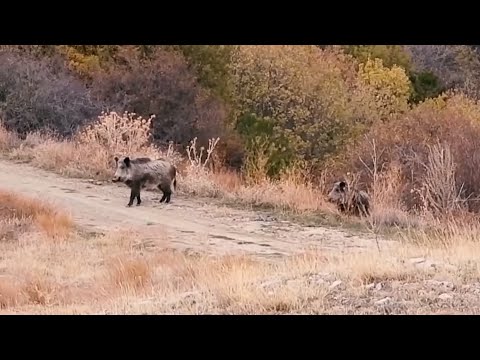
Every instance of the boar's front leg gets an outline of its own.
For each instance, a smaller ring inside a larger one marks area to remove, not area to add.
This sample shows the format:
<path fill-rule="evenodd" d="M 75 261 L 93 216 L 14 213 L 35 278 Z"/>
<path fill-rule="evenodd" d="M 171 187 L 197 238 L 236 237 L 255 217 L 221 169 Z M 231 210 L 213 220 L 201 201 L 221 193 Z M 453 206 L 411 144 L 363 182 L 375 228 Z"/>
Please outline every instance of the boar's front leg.
<path fill-rule="evenodd" d="M 126 206 L 131 207 L 133 204 L 135 198 L 137 198 L 137 206 L 140 205 L 141 202 L 140 197 L 140 184 L 133 183 L 131 187 L 131 192 L 129 202 Z"/>

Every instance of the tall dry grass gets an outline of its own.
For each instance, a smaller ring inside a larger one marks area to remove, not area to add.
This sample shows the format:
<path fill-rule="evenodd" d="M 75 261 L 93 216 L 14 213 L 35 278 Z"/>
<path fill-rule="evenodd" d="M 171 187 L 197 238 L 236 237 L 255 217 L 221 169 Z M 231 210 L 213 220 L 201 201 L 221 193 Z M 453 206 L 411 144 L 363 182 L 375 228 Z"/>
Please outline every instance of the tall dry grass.
<path fill-rule="evenodd" d="M 1 225 L 8 228 L 8 225 L 17 224 L 26 226 L 31 223 L 48 236 L 52 238 L 63 238 L 69 235 L 74 225 L 71 215 L 41 200 L 28 197 L 8 191 L 0 190 L 0 207 Z"/>
<path fill-rule="evenodd" d="M 463 205 L 470 211 L 478 213 L 480 202 L 474 199 L 479 197 L 478 186 L 480 179 L 480 162 L 477 139 L 480 135 L 480 104 L 461 93 L 450 92 L 433 99 L 429 99 L 389 122 L 379 122 L 372 125 L 365 137 L 349 147 L 345 167 L 349 171 L 362 173 L 362 183 L 369 187 L 373 186 L 373 179 L 364 167 L 373 168 L 372 149 L 372 142 L 375 141 L 377 155 L 376 160 L 379 173 L 388 169 L 389 164 L 395 163 L 400 167 L 404 184 L 401 195 L 402 200 L 408 210 L 419 211 L 425 204 L 424 196 L 429 197 L 424 186 L 436 188 L 431 195 L 435 197 L 442 196 L 451 205 L 439 204 L 442 208 L 460 205 L 459 199 L 455 200 L 460 195 L 463 200 Z M 454 184 L 457 191 L 450 200 L 439 192 L 451 192 L 450 188 Z M 441 200 L 432 198 L 428 200 L 430 210 L 435 211 L 433 203 Z M 434 166 L 438 168 L 429 174 L 428 166 Z M 455 178 L 451 176 L 453 167 L 455 171 Z"/>
<path fill-rule="evenodd" d="M 327 204 L 324 197 L 325 187 L 314 185 L 305 174 L 297 169 L 291 169 L 284 172 L 278 180 L 270 180 L 264 176 L 250 177 L 231 171 L 220 169 L 213 171 L 209 169 L 210 156 L 213 152 L 218 141 L 211 141 L 206 157 L 201 156 L 202 150 L 195 151 L 195 140 L 187 150 L 189 163 L 184 169 L 184 175 L 181 179 L 182 189 L 189 194 L 222 198 L 227 201 L 245 205 L 270 207 L 278 210 L 291 211 L 296 213 L 313 212 L 323 210 L 336 212 L 332 205 Z"/>
<path fill-rule="evenodd" d="M 419 293 L 429 279 L 447 279 L 458 287 L 471 286 L 480 280 L 480 260 L 479 226 L 473 222 L 452 217 L 446 225 L 404 233 L 404 242 L 377 250 L 342 252 L 314 250 L 270 261 L 245 255 L 212 255 L 205 253 L 191 255 L 166 248 L 161 236 L 146 247 L 140 233 L 129 231 L 119 231 L 87 238 L 80 233 L 70 232 L 66 235 L 68 242 L 41 241 L 43 231 L 36 219 L 47 216 L 63 225 L 62 213 L 34 199 L 29 199 L 13 193 L 2 193 L 0 203 L 9 205 L 0 209 L 0 229 L 11 219 L 22 219 L 29 225 L 24 229 L 13 228 L 15 241 L 4 236 L 0 237 L 0 269 L 0 311 L 31 313 L 50 313 L 171 314 L 291 314 L 367 312 L 379 313 L 380 309 L 373 302 L 387 297 L 410 302 L 405 312 L 428 311 L 423 307 L 428 299 Z M 436 266 L 420 267 L 410 259 L 423 257 Z M 384 289 L 378 296 L 371 292 L 372 287 Z M 463 305 L 473 306 L 466 299 Z"/>
<path fill-rule="evenodd" d="M 63 140 L 39 133 L 29 134 L 25 140 L 20 141 L 1 127 L 0 132 L 0 149 L 8 149 L 3 153 L 10 158 L 28 161 L 34 165 L 67 176 L 109 180 L 114 170 L 114 156 L 125 154 L 133 156 L 149 156 L 153 158 L 167 158 L 179 167 L 179 191 L 193 195 L 222 198 L 228 201 L 257 206 L 266 206 L 285 211 L 292 211 L 296 213 L 324 211 L 335 212 L 334 208 L 325 202 L 324 195 L 326 188 L 312 183 L 304 173 L 293 169 L 282 174 L 280 179 L 273 181 L 265 177 L 247 178 L 237 173 L 220 168 L 212 169 L 212 159 L 220 139 L 211 139 L 207 148 L 198 147 L 195 137 L 187 148 L 184 157 L 171 146 L 167 149 L 161 149 L 151 144 L 151 119 L 144 119 L 131 113 L 119 114 L 112 112 L 100 116 L 97 122 L 85 128 L 71 140 Z"/>
<path fill-rule="evenodd" d="M 0 308 L 14 312 L 39 313 L 74 313 L 87 314 L 98 313 L 121 314 L 313 314 L 345 313 L 351 311 L 367 311 L 379 313 L 383 310 L 375 306 L 374 301 L 387 297 L 408 300 L 407 313 L 425 309 L 425 297 L 418 291 L 425 288 L 427 280 L 436 278 L 447 279 L 457 285 L 471 284 L 480 279 L 479 242 L 456 244 L 446 247 L 413 245 L 393 248 L 379 252 L 375 251 L 342 253 L 313 251 L 284 258 L 273 262 L 242 255 L 210 256 L 206 254 L 188 255 L 178 251 L 163 249 L 159 243 L 153 251 L 131 247 L 129 243 L 115 241 L 117 234 L 108 234 L 90 239 L 87 247 L 85 239 L 75 238 L 55 248 L 52 244 L 31 243 L 26 247 L 11 246 L 3 249 L 8 256 L 0 260 L 5 276 L 0 276 Z M 435 262 L 438 267 L 419 267 L 409 259 L 425 257 Z M 385 289 L 377 295 L 368 290 L 372 287 Z M 408 285 L 404 291 L 396 284 Z"/>
<path fill-rule="evenodd" d="M 8 158 L 29 161 L 34 165 L 47 170 L 54 171 L 62 175 L 73 177 L 92 178 L 100 180 L 109 180 L 111 176 L 115 162 L 113 157 L 127 153 L 131 156 L 150 156 L 154 158 L 165 157 L 176 163 L 181 160 L 179 154 L 173 151 L 173 147 L 163 150 L 151 144 L 151 124 L 152 118 L 146 119 L 131 113 L 118 114 L 114 112 L 102 113 L 97 122 L 86 127 L 70 140 L 60 139 L 51 135 L 39 133 L 28 134 L 25 140 L 21 141 L 15 135 L 10 133 L 2 126 L 0 130 L 0 148 Z"/>
<path fill-rule="evenodd" d="M 85 128 L 70 140 L 59 139 L 49 135 L 34 133 L 21 140 L 0 126 L 0 149 L 5 157 L 27 161 L 36 166 L 68 176 L 109 180 L 114 170 L 114 156 L 120 155 L 141 156 L 170 159 L 178 168 L 178 189 L 181 193 L 197 196 L 215 197 L 231 203 L 260 207 L 266 207 L 299 215 L 327 215 L 338 219 L 338 210 L 326 201 L 326 196 L 332 184 L 326 170 L 315 183 L 307 173 L 295 167 L 283 172 L 279 178 L 274 180 L 267 178 L 261 164 L 249 164 L 257 172 L 239 173 L 211 166 L 220 138 L 211 139 L 207 148 L 198 147 L 194 138 L 183 156 L 171 146 L 164 150 L 152 144 L 151 129 L 153 118 L 145 119 L 130 113 L 118 114 L 113 112 L 102 114 L 96 122 Z M 457 206 L 464 201 L 458 185 L 458 161 L 449 147 L 443 148 L 444 144 L 435 145 L 421 164 L 424 169 L 421 179 L 414 182 L 422 185 L 420 196 L 429 202 L 428 209 L 422 213 L 411 208 L 405 200 L 405 192 L 413 192 L 404 164 L 398 159 L 392 158 L 390 162 L 385 161 L 385 142 L 379 142 L 373 137 L 367 137 L 368 153 L 366 146 L 360 154 L 361 171 L 345 176 L 353 185 L 368 191 L 372 197 L 372 216 L 362 223 L 377 232 L 384 228 L 404 229 L 422 226 L 432 215 L 435 200 Z M 445 204 L 436 213 L 446 212 Z M 415 160 L 420 164 L 420 158 Z"/>

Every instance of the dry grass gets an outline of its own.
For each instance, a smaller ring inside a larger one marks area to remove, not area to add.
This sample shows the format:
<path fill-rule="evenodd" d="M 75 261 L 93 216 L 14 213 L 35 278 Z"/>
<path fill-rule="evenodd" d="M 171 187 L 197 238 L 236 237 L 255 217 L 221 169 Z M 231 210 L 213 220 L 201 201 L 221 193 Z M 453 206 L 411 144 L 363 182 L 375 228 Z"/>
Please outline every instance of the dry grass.
<path fill-rule="evenodd" d="M 40 200 L 23 196 L 12 192 L 4 191 L 0 190 L 0 204 L 1 227 L 9 228 L 12 224 L 23 227 L 31 222 L 40 230 L 50 238 L 65 238 L 71 231 L 74 225 L 71 216 L 63 211 L 57 209 L 51 205 Z M 7 234 L 3 231 L 0 231 L 2 233 Z"/>
<path fill-rule="evenodd" d="M 425 206 L 425 200 L 430 211 L 449 209 L 462 205 L 468 205 L 469 210 L 479 213 L 480 209 L 478 200 L 473 201 L 478 195 L 478 184 L 480 180 L 480 158 L 477 150 L 480 131 L 479 103 L 470 99 L 461 93 L 450 91 L 436 98 L 426 100 L 393 121 L 375 123 L 370 127 L 364 140 L 354 144 L 346 152 L 348 158 L 345 162 L 345 167 L 350 171 L 359 172 L 365 169 L 365 163 L 370 169 L 374 166 L 371 157 L 373 139 L 375 143 L 377 152 L 377 168 L 380 173 L 389 164 L 396 163 L 401 167 L 404 185 L 401 197 L 409 211 Z M 372 186 L 373 178 L 365 171 L 361 179 L 368 187 Z M 471 201 L 460 203 L 457 195 L 468 197 Z M 455 189 L 451 188 L 455 182 Z"/>
<path fill-rule="evenodd" d="M 124 291 L 135 290 L 145 287 L 149 282 L 151 277 L 151 271 L 150 266 L 146 260 L 141 258 L 130 258 L 123 256 L 109 260 L 108 269 L 108 280 L 116 287 L 123 289 Z"/>
<path fill-rule="evenodd" d="M 191 163 L 185 169 L 180 183 L 184 192 L 195 195 L 217 197 L 232 203 L 254 206 L 272 208 L 276 210 L 292 212 L 297 214 L 318 212 L 337 213 L 333 205 L 327 203 L 325 199 L 326 190 L 324 186 L 315 186 L 300 170 L 292 169 L 283 173 L 279 180 L 270 180 L 263 176 L 245 178 L 240 174 L 224 170 L 208 171 L 208 156 L 202 162 L 202 158 L 189 148 L 188 157 Z M 212 146 L 206 151 L 209 155 L 213 152 L 216 143 L 211 142 Z M 193 141 L 192 146 L 196 146 Z"/>
<path fill-rule="evenodd" d="M 175 314 L 249 314 L 368 313 L 381 313 L 385 310 L 374 303 L 389 297 L 388 304 L 399 307 L 393 312 L 414 313 L 425 311 L 423 301 L 432 296 L 436 298 L 446 291 L 438 288 L 434 295 L 428 293 L 424 297 L 420 291 L 428 291 L 429 281 L 445 281 L 459 287 L 475 284 L 480 279 L 479 264 L 470 253 L 474 248 L 477 255 L 480 250 L 478 245 L 471 244 L 462 252 L 458 252 L 458 247 L 449 249 L 413 247 L 407 247 L 384 253 L 371 252 L 352 254 L 324 253 L 312 252 L 290 257 L 274 263 L 257 260 L 243 256 L 227 256 L 211 257 L 204 255 L 193 256 L 169 250 L 139 253 L 124 248 L 124 255 L 112 257 L 98 248 L 97 238 L 89 250 L 74 241 L 62 251 L 68 255 L 79 252 L 83 256 L 92 256 L 84 264 L 88 276 L 81 277 L 80 272 L 63 283 L 61 271 L 68 272 L 71 264 L 58 253 L 48 259 L 59 264 L 55 271 L 36 278 L 27 277 L 15 284 L 2 281 L 0 289 L 0 305 L 11 312 L 46 313 Z M 447 263 L 455 269 L 447 268 L 420 268 L 409 258 L 428 255 L 436 257 L 437 264 Z M 403 301 L 412 303 L 406 308 L 402 306 Z M 16 267 L 11 268 L 6 266 L 7 272 L 13 272 Z M 36 250 L 39 256 L 46 248 Z M 453 296 L 461 296 L 452 289 Z M 463 306 L 475 306 L 473 302 Z M 460 310 L 453 305 L 451 310 Z M 446 306 L 439 304 L 438 310 Z M 101 258 L 100 262 L 91 260 Z"/>
<path fill-rule="evenodd" d="M 129 113 L 120 115 L 114 112 L 100 116 L 97 122 L 84 129 L 71 140 L 61 140 L 49 135 L 29 134 L 25 140 L 21 141 L 0 127 L 0 149 L 8 158 L 30 162 L 32 165 L 70 177 L 92 178 L 98 180 L 109 180 L 114 170 L 114 155 L 127 154 L 134 156 L 150 156 L 154 158 L 164 157 L 172 161 L 178 168 L 178 191 L 194 196 L 213 197 L 239 205 L 271 208 L 279 211 L 302 216 L 310 214 L 312 218 L 321 213 L 323 217 L 328 216 L 333 219 L 339 216 L 337 209 L 324 199 L 328 190 L 326 182 L 315 184 L 303 173 L 296 169 L 285 172 L 279 180 L 273 181 L 261 175 L 264 171 L 260 168 L 257 175 L 246 178 L 240 174 L 218 168 L 214 169 L 210 166 L 219 139 L 211 139 L 208 148 L 198 148 L 194 138 L 183 156 L 174 150 L 172 145 L 163 151 L 151 144 L 151 119 L 146 120 Z M 389 213 L 393 219 L 380 221 L 384 226 L 405 222 L 406 215 L 400 210 L 389 205 L 389 211 L 376 212 L 383 215 Z M 48 220 L 39 218 L 39 222 L 46 224 Z"/>
<path fill-rule="evenodd" d="M 349 254 L 310 252 L 271 263 L 242 256 L 193 256 L 163 249 L 162 239 L 155 241 L 153 248 L 142 246 L 142 236 L 125 231 L 103 235 L 88 239 L 73 231 L 74 225 L 70 216 L 46 203 L 7 192 L 0 192 L 0 308 L 21 312 L 46 313 L 91 313 L 95 312 L 136 313 L 356 313 L 381 312 L 375 301 L 389 298 L 390 312 L 429 312 L 445 306 L 475 312 L 480 310 L 475 297 L 480 291 L 480 230 L 478 219 L 464 212 L 462 192 L 456 185 L 463 182 L 472 194 L 479 177 L 476 146 L 478 135 L 478 105 L 473 107 L 454 96 L 446 103 L 430 100 L 401 116 L 398 121 L 373 126 L 367 141 L 353 151 L 355 170 L 363 169 L 373 201 L 372 216 L 365 222 L 374 233 L 385 227 L 402 228 L 400 246 Z M 109 180 L 114 170 L 114 155 L 165 157 L 179 167 L 179 190 L 185 193 L 219 198 L 238 204 L 268 207 L 301 215 L 324 213 L 337 215 L 337 210 L 324 200 L 330 186 L 325 181 L 316 185 L 298 170 L 286 171 L 277 182 L 265 178 L 267 157 L 247 160 L 248 178 L 222 169 L 212 169 L 210 165 L 219 139 L 211 139 L 208 149 L 198 149 L 194 138 L 184 157 L 170 148 L 162 150 L 151 144 L 151 121 L 128 113 L 122 114 L 112 113 L 102 114 L 97 121 L 66 141 L 47 134 L 33 133 L 22 139 L 0 127 L 0 151 L 4 157 L 29 162 L 38 167 L 67 176 Z M 425 205 L 421 216 L 407 212 L 406 199 L 410 201 L 408 210 L 412 210 L 418 197 Z M 454 284 L 446 289 L 437 284 L 435 289 L 428 288 L 428 281 L 435 280 Z M 437 304 L 440 290 L 454 300 Z M 410 195 L 413 185 L 422 185 L 419 196 Z M 433 145 L 434 139 L 449 143 L 449 147 Z M 457 296 L 463 301 L 454 303 Z"/>
<path fill-rule="evenodd" d="M 8 131 L 3 127 L 5 126 L 0 126 L 0 151 L 5 152 L 11 150 L 11 149 L 16 147 L 19 141 L 19 139 L 12 133 Z"/>
<path fill-rule="evenodd" d="M 268 180 L 261 176 L 246 179 L 242 175 L 221 169 L 212 170 L 210 165 L 218 140 L 212 140 L 207 149 L 198 149 L 194 138 L 184 158 L 171 147 L 163 152 L 149 143 L 149 120 L 138 118 L 131 114 L 120 115 L 112 113 L 102 115 L 98 122 L 87 128 L 72 140 L 59 140 L 51 136 L 31 134 L 21 141 L 0 127 L 0 150 L 11 149 L 3 155 L 30 162 L 36 166 L 68 176 L 102 179 L 110 179 L 114 167 L 113 156 L 124 153 L 137 155 L 168 158 L 179 167 L 178 191 L 197 196 L 216 197 L 228 203 L 245 206 L 266 207 L 291 214 L 304 221 L 316 223 L 321 222 L 336 223 L 342 218 L 333 204 L 326 202 L 325 195 L 330 191 L 326 173 L 319 184 L 314 184 L 302 171 L 294 170 L 284 173 L 278 181 Z M 407 212 L 400 195 L 404 190 L 405 178 L 399 167 L 392 163 L 389 168 L 380 170 L 378 159 L 380 155 L 374 141 L 370 149 L 372 161 L 365 161 L 367 171 L 373 179 L 369 192 L 372 197 L 372 216 L 366 219 L 348 218 L 347 224 L 360 226 L 378 234 L 387 230 L 390 234 L 407 236 L 411 243 L 424 245 L 425 238 L 439 242 L 444 241 L 445 224 L 435 230 L 439 222 L 427 211 L 420 216 Z M 157 273 L 150 260 L 120 251 L 115 254 L 110 253 L 109 268 L 97 280 L 107 294 L 112 288 L 119 288 L 125 296 L 151 288 Z M 27 211 L 35 226 L 43 232 L 48 239 L 66 239 L 72 226 L 69 216 L 55 210 L 48 210 L 46 206 L 29 205 L 25 203 L 17 203 L 21 213 Z M 30 225 L 20 215 L 3 221 L 0 227 L 0 238 L 14 243 L 20 239 Z M 435 170 L 439 175 L 452 170 L 451 162 L 437 160 Z M 434 148 L 433 156 L 441 160 L 442 148 Z M 17 196 L 2 199 L 2 204 L 18 200 Z M 78 264 L 77 271 L 85 272 Z"/>
<path fill-rule="evenodd" d="M 0 149 L 10 149 L 4 155 L 14 159 L 27 161 L 38 167 L 72 177 L 84 177 L 100 180 L 109 180 L 114 170 L 113 156 L 122 154 L 169 158 L 178 168 L 178 191 L 195 196 L 214 197 L 231 204 L 268 208 L 296 216 L 310 222 L 320 222 L 336 223 L 341 217 L 334 205 L 326 202 L 326 195 L 330 189 L 324 174 L 320 183 L 315 184 L 303 173 L 296 168 L 286 172 L 276 181 L 266 179 L 259 170 L 258 176 L 246 178 L 240 174 L 222 169 L 212 169 L 210 165 L 219 139 L 212 139 L 207 149 L 198 148 L 195 138 L 187 149 L 186 158 L 174 151 L 172 146 L 163 151 L 151 145 L 149 129 L 151 119 L 146 120 L 128 113 L 121 115 L 111 113 L 102 115 L 97 122 L 82 131 L 72 140 L 60 140 L 48 135 L 30 134 L 23 142 L 0 127 Z M 373 147 L 372 156 L 374 167 L 370 170 L 374 180 L 370 192 L 373 198 L 372 217 L 365 219 L 348 218 L 347 222 L 378 233 L 388 229 L 406 229 L 424 227 L 428 216 L 421 217 L 410 214 L 405 209 L 399 195 L 403 190 L 404 179 L 398 168 L 392 165 L 389 170 L 380 173 L 377 168 L 377 151 Z M 68 220 L 50 216 L 37 215 L 35 220 L 36 224 L 51 234 L 60 232 L 68 227 Z M 4 226 L 1 233 L 9 238 L 15 233 L 14 229 L 20 226 L 11 223 Z"/>
<path fill-rule="evenodd" d="M 183 156 L 174 150 L 172 145 L 163 151 L 151 144 L 151 119 L 146 119 L 127 113 L 120 115 L 113 112 L 108 114 L 102 114 L 96 122 L 85 128 L 71 140 L 60 140 L 48 135 L 29 134 L 23 142 L 0 126 L 0 148 L 5 156 L 30 162 L 34 165 L 66 176 L 94 178 L 98 180 L 109 180 L 114 170 L 114 156 L 124 154 L 157 158 L 163 157 L 172 161 L 179 168 L 178 191 L 191 195 L 218 198 L 230 203 L 260 207 L 266 207 L 296 215 L 316 217 L 322 220 L 327 217 L 338 218 L 339 214 L 336 208 L 325 200 L 330 186 L 325 180 L 327 175 L 323 174 L 321 183 L 314 184 L 308 176 L 297 169 L 292 169 L 282 174 L 279 180 L 271 180 L 266 178 L 261 164 L 253 164 L 256 171 L 247 178 L 243 175 L 221 169 L 212 169 L 210 165 L 219 139 L 211 139 L 208 148 L 198 148 L 194 138 Z M 369 191 L 372 196 L 372 216 L 365 221 L 351 218 L 350 222 L 359 223 L 377 232 L 386 228 L 403 229 L 423 227 L 431 214 L 427 211 L 420 217 L 408 212 L 400 194 L 405 193 L 405 175 L 398 164 L 392 162 L 387 169 L 380 169 L 380 159 L 382 155 L 373 139 L 370 143 L 370 160 L 361 160 L 372 180 Z M 434 147 L 425 166 L 429 175 L 423 184 L 428 192 L 423 195 L 429 199 L 430 209 L 432 203 L 439 200 L 432 195 L 442 192 L 443 197 L 448 196 L 449 209 L 460 200 L 455 184 L 455 168 L 449 150 L 438 147 Z M 47 229 L 49 220 L 40 216 L 37 221 Z M 440 177 L 449 179 L 440 184 Z"/>
<path fill-rule="evenodd" d="M 64 176 L 86 178 L 94 178 L 100 180 L 107 180 L 111 178 L 114 165 L 114 156 L 125 154 L 132 156 L 150 156 L 156 158 L 165 157 L 176 163 L 181 159 L 178 154 L 174 152 L 171 147 L 164 152 L 149 143 L 151 136 L 149 131 L 152 119 L 146 120 L 131 113 L 119 114 L 112 112 L 108 114 L 102 114 L 97 122 L 85 128 L 71 140 L 63 140 L 47 134 L 33 133 L 28 135 L 24 141 L 20 141 L 17 137 L 6 131 L 4 127 L 0 127 L 0 150 L 5 152 L 5 156 L 11 159 L 27 161 L 38 167 L 58 173 Z"/>
<path fill-rule="evenodd" d="M 452 217 L 446 226 L 432 230 L 413 230 L 398 246 L 350 253 L 311 251 L 273 261 L 241 255 L 210 256 L 206 254 L 189 255 L 179 251 L 168 250 L 162 237 L 145 247 L 140 233 L 122 230 L 88 238 L 71 232 L 66 242 L 41 241 L 43 234 L 31 227 L 16 235 L 17 241 L 1 240 L 0 310 L 12 313 L 59 313 L 82 314 L 94 313 L 127 314 L 204 314 L 311 314 L 372 313 L 429 313 L 446 310 L 476 313 L 480 310 L 476 301 L 476 291 L 480 292 L 480 227 L 471 222 L 460 223 Z M 57 214 L 43 204 L 10 193 L 2 195 L 2 200 L 9 200 L 13 207 L 1 211 L 2 221 L 15 217 L 32 221 L 40 214 Z"/>
<path fill-rule="evenodd" d="M 93 178 L 99 180 L 109 180 L 114 169 L 114 155 L 127 154 L 134 156 L 166 157 L 179 167 L 179 191 L 199 196 L 214 197 L 250 205 L 271 207 L 281 210 L 291 210 L 297 213 L 335 210 L 324 201 L 324 189 L 318 189 L 299 172 L 288 172 L 278 181 L 273 182 L 262 178 L 253 182 L 244 180 L 241 175 L 221 169 L 211 171 L 210 163 L 219 139 L 212 139 L 207 149 L 197 147 L 196 139 L 193 139 L 184 156 L 174 151 L 172 145 L 164 151 L 148 143 L 151 137 L 149 130 L 151 119 L 146 120 L 129 113 L 119 115 L 113 112 L 109 114 L 102 114 L 97 122 L 86 128 L 72 140 L 60 140 L 48 135 L 30 134 L 22 142 L 0 127 L 0 148 L 8 158 L 27 161 L 38 167 L 71 177 Z"/>
<path fill-rule="evenodd" d="M 10 279 L 2 277 L 0 280 L 0 308 L 15 307 L 19 302 L 19 296 L 20 292 L 18 286 Z"/>

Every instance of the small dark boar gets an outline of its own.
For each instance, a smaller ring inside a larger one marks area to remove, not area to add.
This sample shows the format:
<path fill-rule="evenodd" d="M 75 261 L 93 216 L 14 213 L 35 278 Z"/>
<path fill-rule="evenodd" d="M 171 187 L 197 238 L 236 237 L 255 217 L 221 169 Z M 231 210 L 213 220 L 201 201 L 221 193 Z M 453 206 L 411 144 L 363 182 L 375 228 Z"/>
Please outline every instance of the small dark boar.
<path fill-rule="evenodd" d="M 331 191 L 328 195 L 328 200 L 332 203 L 337 204 L 338 208 L 341 212 L 354 214 L 357 215 L 370 215 L 370 198 L 368 194 L 364 191 L 355 189 L 351 190 L 348 187 L 345 181 L 340 181 L 335 183 Z"/>
<path fill-rule="evenodd" d="M 169 204 L 173 190 L 176 190 L 176 168 L 169 162 L 161 159 L 153 160 L 147 157 L 134 158 L 126 157 L 119 158 L 115 156 L 116 167 L 116 171 L 112 180 L 114 182 L 121 182 L 127 185 L 131 190 L 130 199 L 127 205 L 128 207 L 132 206 L 135 198 L 137 199 L 137 206 L 141 204 L 140 193 L 141 189 L 147 187 L 156 187 L 164 193 L 159 203 L 165 202 Z"/>

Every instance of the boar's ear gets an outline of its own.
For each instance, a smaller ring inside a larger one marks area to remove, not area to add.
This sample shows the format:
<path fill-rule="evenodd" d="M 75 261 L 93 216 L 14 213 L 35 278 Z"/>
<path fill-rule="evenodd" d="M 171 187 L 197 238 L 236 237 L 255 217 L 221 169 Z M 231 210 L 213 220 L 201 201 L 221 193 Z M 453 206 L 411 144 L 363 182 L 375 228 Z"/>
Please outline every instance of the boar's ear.
<path fill-rule="evenodd" d="M 129 157 L 125 157 L 124 162 L 127 167 L 131 166 L 130 165 L 130 159 Z"/>
<path fill-rule="evenodd" d="M 345 181 L 341 181 L 339 185 L 340 189 L 341 190 L 343 191 L 344 190 L 346 186 L 346 182 Z"/>
<path fill-rule="evenodd" d="M 116 157 L 115 155 L 114 159 L 117 164 L 119 159 L 117 156 Z"/>

